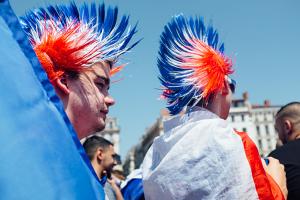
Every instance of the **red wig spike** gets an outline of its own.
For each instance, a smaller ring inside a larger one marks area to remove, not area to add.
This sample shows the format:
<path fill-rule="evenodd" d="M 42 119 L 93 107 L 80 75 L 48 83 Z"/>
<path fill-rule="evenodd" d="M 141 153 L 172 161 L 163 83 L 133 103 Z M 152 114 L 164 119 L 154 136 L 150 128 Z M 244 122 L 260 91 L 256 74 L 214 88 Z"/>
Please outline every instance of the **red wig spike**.
<path fill-rule="evenodd" d="M 193 75 L 189 78 L 197 80 L 197 85 L 195 86 L 202 88 L 203 93 L 202 94 L 202 98 L 207 99 L 211 93 L 212 94 L 217 91 L 221 90 L 224 86 L 225 81 L 225 77 L 230 74 L 233 73 L 232 64 L 231 60 L 202 41 L 199 40 L 194 41 L 196 48 L 192 50 L 195 52 L 190 58 L 186 59 L 186 62 L 190 65 L 185 67 L 195 70 L 194 71 Z"/>
<path fill-rule="evenodd" d="M 47 73 L 50 80 L 52 82 L 59 77 L 66 71 L 80 71 L 96 60 L 94 59 L 100 57 L 100 46 L 97 40 L 92 37 L 92 32 L 86 26 L 79 23 L 74 24 L 66 28 L 59 31 L 55 29 L 56 27 L 50 24 L 50 27 L 45 27 L 45 31 L 41 37 L 40 43 L 35 45 L 34 49 L 43 67 Z"/>
<path fill-rule="evenodd" d="M 125 64 L 118 66 L 113 68 L 113 69 L 110 70 L 110 76 L 112 76 L 120 71 L 124 68 L 126 64 Z"/>

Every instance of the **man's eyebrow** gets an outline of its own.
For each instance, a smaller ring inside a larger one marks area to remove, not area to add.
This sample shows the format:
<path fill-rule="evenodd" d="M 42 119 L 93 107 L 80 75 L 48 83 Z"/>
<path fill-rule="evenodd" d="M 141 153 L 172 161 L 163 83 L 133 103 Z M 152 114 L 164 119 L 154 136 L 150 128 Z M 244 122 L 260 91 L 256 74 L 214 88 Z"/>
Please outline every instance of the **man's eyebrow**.
<path fill-rule="evenodd" d="M 96 79 L 101 79 L 106 83 L 104 84 L 109 85 L 110 83 L 110 79 L 106 77 L 100 75 L 96 75 Z"/>
<path fill-rule="evenodd" d="M 105 61 L 109 66 L 111 70 L 112 68 L 114 64 L 115 63 L 111 60 L 107 60 Z"/>

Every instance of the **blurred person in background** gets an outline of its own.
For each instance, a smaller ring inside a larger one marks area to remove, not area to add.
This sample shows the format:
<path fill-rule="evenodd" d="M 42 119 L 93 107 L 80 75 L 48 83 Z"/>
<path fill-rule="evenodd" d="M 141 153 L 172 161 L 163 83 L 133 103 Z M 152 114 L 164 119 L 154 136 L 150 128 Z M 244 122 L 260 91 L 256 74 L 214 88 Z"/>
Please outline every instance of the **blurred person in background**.
<path fill-rule="evenodd" d="M 291 102 L 281 108 L 277 113 L 275 117 L 275 128 L 281 141 L 283 145 L 279 147 L 270 153 L 269 156 L 273 157 L 279 160 L 285 167 L 287 182 L 288 195 L 287 200 L 300 200 L 300 102 Z"/>
<path fill-rule="evenodd" d="M 92 166 L 98 177 L 104 186 L 105 192 L 109 200 L 123 200 L 123 198 L 119 187 L 116 182 L 112 177 L 112 172 L 113 168 L 117 163 L 117 158 L 116 160 L 117 155 L 114 150 L 113 144 L 109 141 L 102 137 L 94 135 L 88 138 L 84 141 L 83 146 L 89 159 L 90 159 Z"/>

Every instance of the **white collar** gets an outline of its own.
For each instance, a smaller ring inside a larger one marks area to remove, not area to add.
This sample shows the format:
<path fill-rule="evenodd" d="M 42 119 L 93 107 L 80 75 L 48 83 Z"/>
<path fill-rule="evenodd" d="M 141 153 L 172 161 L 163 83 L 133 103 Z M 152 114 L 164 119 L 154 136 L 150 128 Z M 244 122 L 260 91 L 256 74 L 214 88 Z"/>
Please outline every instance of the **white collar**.
<path fill-rule="evenodd" d="M 206 109 L 201 107 L 194 107 L 187 113 L 181 116 L 176 116 L 173 118 L 169 120 L 164 121 L 164 132 L 167 132 L 183 124 L 193 122 L 199 121 L 205 119 L 213 119 L 217 118 L 221 119 L 217 115 Z"/>

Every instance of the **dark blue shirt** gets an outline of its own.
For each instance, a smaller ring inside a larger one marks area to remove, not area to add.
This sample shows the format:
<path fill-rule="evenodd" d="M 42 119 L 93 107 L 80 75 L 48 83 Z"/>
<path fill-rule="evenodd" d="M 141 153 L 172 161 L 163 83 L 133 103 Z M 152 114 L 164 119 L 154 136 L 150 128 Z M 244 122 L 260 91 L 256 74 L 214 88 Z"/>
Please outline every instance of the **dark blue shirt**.
<path fill-rule="evenodd" d="M 297 139 L 297 140 L 289 142 L 271 152 L 269 156 L 273 157 L 279 160 L 281 164 L 283 164 L 285 167 L 287 181 L 288 195 L 288 199 L 286 200 L 300 200 L 300 139 Z"/>

